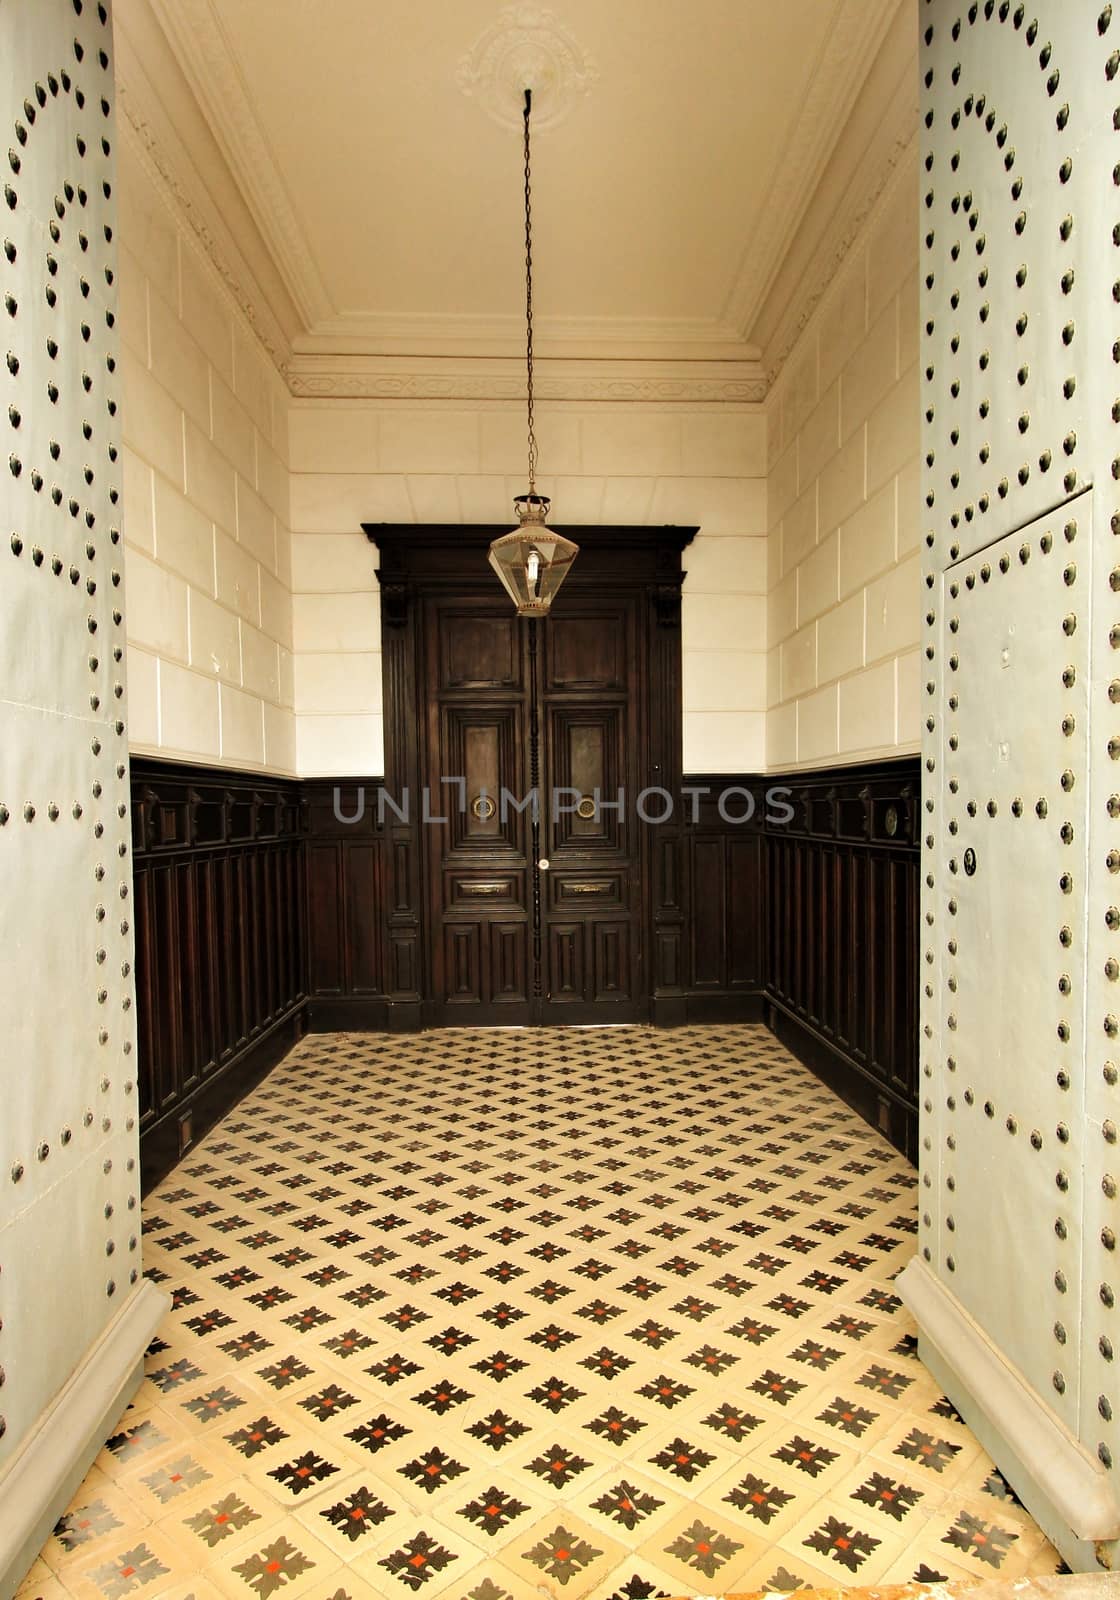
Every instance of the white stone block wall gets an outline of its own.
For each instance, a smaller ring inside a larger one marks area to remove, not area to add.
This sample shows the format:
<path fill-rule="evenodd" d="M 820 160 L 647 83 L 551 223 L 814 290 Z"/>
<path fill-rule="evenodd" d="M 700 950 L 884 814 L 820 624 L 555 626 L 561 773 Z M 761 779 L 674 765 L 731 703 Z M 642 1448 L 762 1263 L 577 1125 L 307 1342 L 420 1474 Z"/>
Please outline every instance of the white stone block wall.
<path fill-rule="evenodd" d="M 375 552 L 359 529 L 362 521 L 514 522 L 513 497 L 526 489 L 524 410 L 512 403 L 296 401 L 291 412 L 293 622 L 298 763 L 301 775 L 380 774 L 383 761 L 379 618 Z M 696 772 L 758 769 L 764 760 L 766 587 L 765 483 L 765 418 L 760 406 L 661 407 L 647 402 L 580 404 L 555 402 L 538 408 L 542 492 L 552 496 L 555 523 L 700 524 L 700 533 L 685 553 L 683 636 L 685 770 Z"/>
<path fill-rule="evenodd" d="M 918 237 L 916 154 L 908 151 L 808 322 L 768 398 L 769 567 L 766 760 L 772 770 L 913 752 L 919 745 L 919 508 Z"/>
<path fill-rule="evenodd" d="M 127 575 L 132 599 L 127 618 L 133 751 L 217 765 L 295 773 L 289 488 L 286 384 L 196 243 L 166 202 L 130 135 L 122 140 L 120 183 L 122 390 Z"/>

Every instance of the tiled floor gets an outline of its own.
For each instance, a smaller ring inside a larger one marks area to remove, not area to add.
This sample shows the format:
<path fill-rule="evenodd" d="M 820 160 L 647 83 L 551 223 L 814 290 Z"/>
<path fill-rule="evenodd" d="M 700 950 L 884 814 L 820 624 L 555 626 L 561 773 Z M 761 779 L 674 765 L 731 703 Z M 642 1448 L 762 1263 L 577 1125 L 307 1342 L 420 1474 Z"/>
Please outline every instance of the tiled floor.
<path fill-rule="evenodd" d="M 891 1285 L 914 1247 L 914 1171 L 759 1027 L 313 1036 L 307 1040 L 148 1199 L 145 1233 L 147 1271 L 173 1292 L 176 1306 L 151 1350 L 145 1386 L 44 1550 L 23 1595 L 84 1600 L 287 1596 L 339 1600 L 414 1594 L 458 1600 L 677 1595 L 905 1579 L 1054 1573 L 1059 1560 L 916 1358 L 913 1326 Z"/>

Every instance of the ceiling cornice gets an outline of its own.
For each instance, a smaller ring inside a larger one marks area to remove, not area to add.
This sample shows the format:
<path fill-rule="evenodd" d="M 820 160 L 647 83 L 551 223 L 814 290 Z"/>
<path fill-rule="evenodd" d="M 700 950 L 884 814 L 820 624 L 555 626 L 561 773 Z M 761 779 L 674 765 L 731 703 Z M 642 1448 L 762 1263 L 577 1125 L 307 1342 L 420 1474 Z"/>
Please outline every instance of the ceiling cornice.
<path fill-rule="evenodd" d="M 878 124 L 875 148 L 858 165 L 856 178 L 804 266 L 766 340 L 762 366 L 767 384 L 774 383 L 804 328 L 840 272 L 853 246 L 857 243 L 874 212 L 905 182 L 917 182 L 918 160 L 918 122 L 916 85 L 912 97 L 901 91 Z"/>
<path fill-rule="evenodd" d="M 450 315 L 371 316 L 342 316 L 295 339 L 294 352 L 305 356 L 355 355 L 401 357 L 524 358 L 525 328 L 523 316 L 466 317 Z M 702 319 L 552 318 L 537 316 L 534 325 L 535 349 L 544 358 L 603 360 L 641 360 L 758 361 L 762 352 L 719 323 Z"/>
<path fill-rule="evenodd" d="M 198 166 L 207 164 L 203 119 L 183 137 L 171 113 L 168 71 L 177 71 L 173 56 L 165 44 L 166 59 L 153 60 L 153 40 L 144 30 L 143 6 L 119 2 L 114 8 L 115 81 L 119 128 L 183 235 L 216 274 L 279 371 L 285 373 L 292 349 L 292 337 L 298 325 L 297 313 L 277 280 L 272 280 L 273 264 L 264 242 L 255 234 L 248 212 L 238 215 L 228 193 L 215 198 L 212 169 L 209 183 Z M 155 87 L 149 70 L 159 73 L 160 89 Z M 221 160 L 212 146 L 213 160 Z"/>
<path fill-rule="evenodd" d="M 754 325 L 784 261 L 795 234 L 813 198 L 833 150 L 902 0 L 845 0 L 833 26 L 762 209 L 768 225 L 753 232 L 719 319 L 745 338 L 754 334 Z"/>
<path fill-rule="evenodd" d="M 254 113 L 247 89 L 212 0 L 149 0 L 236 181 L 246 199 L 306 327 L 310 328 L 335 316 L 335 308 L 316 264 L 311 244 L 299 222 L 273 152 Z"/>
<path fill-rule="evenodd" d="M 415 360 L 354 356 L 295 355 L 287 373 L 291 394 L 304 398 L 454 401 L 524 401 L 525 385 L 524 367 L 514 360 L 488 359 L 461 361 L 435 359 Z M 533 390 L 540 401 L 755 404 L 764 400 L 768 384 L 757 361 L 734 362 L 562 360 L 537 362 Z"/>

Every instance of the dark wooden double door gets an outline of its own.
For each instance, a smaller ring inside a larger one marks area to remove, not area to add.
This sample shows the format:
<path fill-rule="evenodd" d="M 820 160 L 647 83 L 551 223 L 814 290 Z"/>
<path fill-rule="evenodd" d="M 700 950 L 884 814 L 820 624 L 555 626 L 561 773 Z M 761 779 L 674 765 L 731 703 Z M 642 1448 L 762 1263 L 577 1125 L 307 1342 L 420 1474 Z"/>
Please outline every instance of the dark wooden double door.
<path fill-rule="evenodd" d="M 643 606 L 637 594 L 601 598 L 574 590 L 558 598 L 548 619 L 519 619 L 504 595 L 430 596 L 421 600 L 425 713 L 420 765 L 429 821 L 422 824 L 422 850 L 426 868 L 432 1019 L 447 1024 L 634 1021 L 648 1016 L 644 928 L 642 837 L 633 806 L 646 780 L 643 669 Z"/>
<path fill-rule="evenodd" d="M 422 524 L 365 524 L 379 554 L 385 725 L 385 788 L 399 802 L 409 795 L 407 814 L 384 817 L 386 1004 L 389 1027 L 677 1021 L 682 1017 L 684 915 L 681 822 L 681 556 L 696 529 L 675 527 L 561 527 L 581 548 L 548 618 L 519 619 L 486 562 L 488 545 L 505 527 Z M 665 800 L 645 792 L 655 787 L 674 797 L 674 816 L 654 826 Z M 535 792 L 540 812 L 535 844 L 531 809 Z"/>

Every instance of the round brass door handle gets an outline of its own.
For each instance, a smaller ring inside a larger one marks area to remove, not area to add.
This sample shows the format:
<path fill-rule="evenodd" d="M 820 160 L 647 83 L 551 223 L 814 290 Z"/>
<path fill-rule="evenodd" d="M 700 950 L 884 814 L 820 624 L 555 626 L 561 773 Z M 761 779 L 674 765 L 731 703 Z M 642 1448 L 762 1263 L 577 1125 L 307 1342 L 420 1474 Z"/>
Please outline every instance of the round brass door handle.
<path fill-rule="evenodd" d="M 577 805 L 576 810 L 576 815 L 584 820 L 589 820 L 594 818 L 596 813 L 596 805 L 594 799 L 589 796 L 583 796 Z"/>
<path fill-rule="evenodd" d="M 489 821 L 495 815 L 497 808 L 491 797 L 485 794 L 480 794 L 471 801 L 471 810 L 476 819 L 483 821 Z"/>

